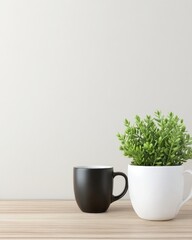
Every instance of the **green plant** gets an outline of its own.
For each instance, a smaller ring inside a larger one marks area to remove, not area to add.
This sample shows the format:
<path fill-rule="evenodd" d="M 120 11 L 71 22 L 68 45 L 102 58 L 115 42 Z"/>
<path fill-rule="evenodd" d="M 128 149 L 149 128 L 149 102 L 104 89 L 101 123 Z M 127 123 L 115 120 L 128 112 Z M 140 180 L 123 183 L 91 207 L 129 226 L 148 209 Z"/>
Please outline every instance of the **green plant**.
<path fill-rule="evenodd" d="M 173 166 L 182 164 L 192 157 L 192 137 L 187 133 L 186 128 L 184 124 L 182 119 L 175 115 L 171 112 L 166 116 L 162 115 L 160 111 L 156 111 L 154 117 L 147 115 L 143 120 L 137 115 L 135 118 L 135 124 L 133 125 L 125 118 L 125 126 L 126 128 L 124 134 L 117 134 L 118 137 L 121 143 L 120 148 L 124 153 L 125 156 L 132 158 L 131 164 L 135 165 L 152 166 Z"/>

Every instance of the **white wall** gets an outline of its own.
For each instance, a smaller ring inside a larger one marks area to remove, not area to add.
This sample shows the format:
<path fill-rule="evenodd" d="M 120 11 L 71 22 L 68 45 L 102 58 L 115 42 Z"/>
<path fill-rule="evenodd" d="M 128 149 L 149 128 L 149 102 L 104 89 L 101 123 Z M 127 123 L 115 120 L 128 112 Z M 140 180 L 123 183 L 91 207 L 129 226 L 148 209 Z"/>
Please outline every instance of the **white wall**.
<path fill-rule="evenodd" d="M 75 165 L 93 164 L 112 165 L 116 170 L 126 172 L 129 160 L 123 157 L 119 149 L 119 143 L 116 137 L 116 133 L 123 130 L 123 122 L 125 117 L 132 119 L 135 114 L 151 114 L 158 108 L 165 113 L 173 111 L 185 120 L 188 129 L 192 134 L 192 11 L 192 1 L 188 0 L 133 0 L 129 1 L 117 0 L 63 0 L 0 0 L 0 198 L 73 198 L 72 170 Z M 120 192 L 124 181 L 117 180 L 115 192 Z M 188 177 L 188 188 L 191 181 Z"/>

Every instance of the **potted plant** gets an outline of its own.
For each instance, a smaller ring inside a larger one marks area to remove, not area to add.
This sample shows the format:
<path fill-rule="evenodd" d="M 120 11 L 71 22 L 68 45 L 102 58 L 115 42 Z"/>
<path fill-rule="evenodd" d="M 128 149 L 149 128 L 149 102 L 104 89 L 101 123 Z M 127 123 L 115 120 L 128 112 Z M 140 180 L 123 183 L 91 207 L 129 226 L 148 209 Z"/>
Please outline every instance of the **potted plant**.
<path fill-rule="evenodd" d="M 154 116 L 147 115 L 146 117 L 142 119 L 138 116 L 135 117 L 135 122 L 133 125 L 125 118 L 125 132 L 117 135 L 121 143 L 120 148 L 124 153 L 124 155 L 132 159 L 131 163 L 128 167 L 128 175 L 130 199 L 133 207 L 138 216 L 144 219 L 153 220 L 166 220 L 173 219 L 177 214 L 180 208 L 185 202 L 191 198 L 192 194 L 192 190 L 186 199 L 183 201 L 184 180 L 183 173 L 188 173 L 192 174 L 191 170 L 184 171 L 182 164 L 192 157 L 192 138 L 186 130 L 183 120 L 171 112 L 165 117 L 160 111 L 156 111 Z"/>

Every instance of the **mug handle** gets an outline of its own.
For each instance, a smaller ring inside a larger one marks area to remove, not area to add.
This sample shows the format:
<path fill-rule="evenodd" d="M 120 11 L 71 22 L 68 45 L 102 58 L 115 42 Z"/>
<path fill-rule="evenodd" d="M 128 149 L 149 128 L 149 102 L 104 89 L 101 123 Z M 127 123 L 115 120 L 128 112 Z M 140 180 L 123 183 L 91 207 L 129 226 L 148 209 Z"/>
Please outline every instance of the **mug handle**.
<path fill-rule="evenodd" d="M 120 194 L 116 196 L 112 195 L 112 199 L 111 202 L 113 202 L 123 197 L 126 193 L 128 189 L 128 179 L 126 175 L 127 174 L 125 174 L 121 172 L 113 172 L 113 178 L 114 178 L 119 175 L 123 177 L 124 177 L 125 181 L 125 185 L 124 189 L 121 194 Z"/>
<path fill-rule="evenodd" d="M 178 209 L 178 212 L 180 208 L 192 197 L 192 186 L 190 192 L 188 195 L 182 202 L 179 206 Z M 192 175 L 192 171 L 190 170 L 185 170 L 183 174 L 188 173 Z"/>

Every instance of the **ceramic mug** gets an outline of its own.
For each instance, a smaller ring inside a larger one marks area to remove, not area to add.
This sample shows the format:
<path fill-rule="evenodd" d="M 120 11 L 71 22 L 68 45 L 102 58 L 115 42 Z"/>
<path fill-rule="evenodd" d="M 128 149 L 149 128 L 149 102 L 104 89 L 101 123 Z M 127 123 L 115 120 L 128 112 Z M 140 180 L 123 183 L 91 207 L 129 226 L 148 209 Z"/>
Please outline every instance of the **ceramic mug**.
<path fill-rule="evenodd" d="M 191 170 L 184 170 L 182 165 L 178 166 L 140 166 L 128 165 L 128 171 L 129 189 L 130 199 L 133 207 L 138 216 L 144 219 L 151 220 L 166 220 L 173 219 L 178 213 L 182 205 L 192 197 L 192 190 L 189 194 L 185 199 L 183 199 L 184 187 L 184 173 L 192 174 Z"/>
<path fill-rule="evenodd" d="M 111 203 L 123 197 L 128 189 L 128 181 L 127 177 L 124 173 L 120 172 L 114 172 L 113 167 L 109 166 L 83 166 L 81 167 L 74 167 L 73 171 L 75 199 L 79 207 L 83 212 L 96 213 L 105 212 L 108 208 Z M 125 185 L 124 189 L 120 195 L 116 196 L 113 195 L 113 181 L 114 177 L 121 175 L 125 180 Z"/>

